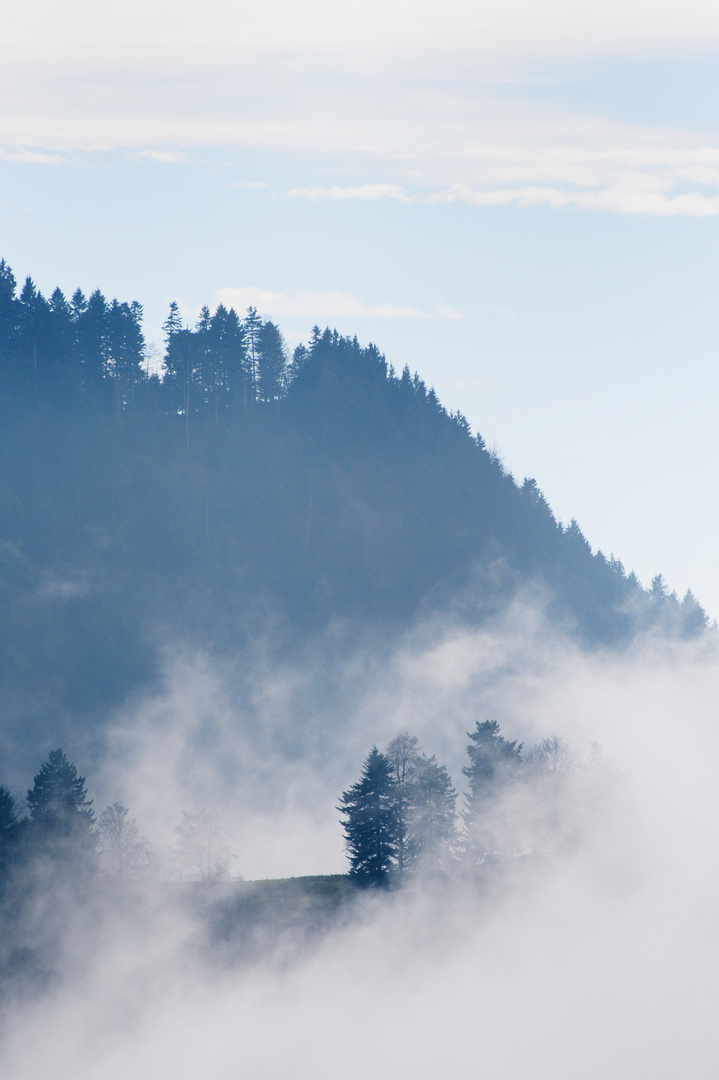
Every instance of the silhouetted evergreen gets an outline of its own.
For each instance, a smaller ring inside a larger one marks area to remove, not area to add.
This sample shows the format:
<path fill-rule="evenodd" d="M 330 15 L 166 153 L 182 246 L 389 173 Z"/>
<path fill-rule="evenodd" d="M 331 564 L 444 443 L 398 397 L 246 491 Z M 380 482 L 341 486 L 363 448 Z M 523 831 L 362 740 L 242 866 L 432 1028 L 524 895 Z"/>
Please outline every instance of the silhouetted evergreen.
<path fill-rule="evenodd" d="M 80 874 L 89 869 L 95 853 L 95 842 L 93 834 L 94 816 L 91 800 L 87 799 L 84 777 L 79 776 L 76 768 L 58 748 L 51 752 L 34 779 L 33 787 L 27 792 L 27 802 L 30 814 L 30 851 L 33 856 L 41 855 L 68 866 L 73 874 Z"/>
<path fill-rule="evenodd" d="M 350 876 L 360 884 L 370 886 L 385 886 L 389 883 L 397 852 L 397 833 L 396 786 L 389 760 L 374 747 L 365 761 L 360 780 L 342 794 L 339 808 L 345 819 L 343 825 L 350 867 Z"/>
<path fill-rule="evenodd" d="M 0 901 L 4 895 L 9 875 L 13 864 L 16 860 L 21 832 L 23 827 L 18 811 L 16 799 L 10 791 L 4 787 L 0 785 Z"/>

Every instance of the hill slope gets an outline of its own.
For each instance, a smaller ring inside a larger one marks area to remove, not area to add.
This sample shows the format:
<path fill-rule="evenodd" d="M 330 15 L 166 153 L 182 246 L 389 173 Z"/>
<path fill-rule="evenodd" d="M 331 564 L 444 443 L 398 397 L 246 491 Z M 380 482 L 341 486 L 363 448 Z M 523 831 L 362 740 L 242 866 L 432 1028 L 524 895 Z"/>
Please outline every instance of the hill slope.
<path fill-rule="evenodd" d="M 67 315 L 65 354 L 54 359 L 52 335 L 32 348 L 17 300 L 0 313 L 0 455 L 0 605 L 2 704 L 7 730 L 22 740 L 49 737 L 60 717 L 97 717 L 157 675 L 158 642 L 190 642 L 229 656 L 260 634 L 283 652 L 331 625 L 346 626 L 351 640 L 366 632 L 390 638 L 431 612 L 453 610 L 458 618 L 475 624 L 494 614 L 521 589 L 541 592 L 551 618 L 587 645 L 617 646 L 652 626 L 681 636 L 701 632 L 706 617 L 690 593 L 681 604 L 657 582 L 648 594 L 619 563 L 591 550 L 577 524 L 559 525 L 533 479 L 517 485 L 459 415 L 448 415 L 430 389 L 406 370 L 397 378 L 376 348 L 318 330 L 287 368 L 276 327 L 219 310 L 194 332 L 170 325 L 164 382 L 115 360 L 107 330 L 81 353 L 77 327 L 88 311 Z M 139 326 L 138 310 L 125 304 L 124 325 Z"/>

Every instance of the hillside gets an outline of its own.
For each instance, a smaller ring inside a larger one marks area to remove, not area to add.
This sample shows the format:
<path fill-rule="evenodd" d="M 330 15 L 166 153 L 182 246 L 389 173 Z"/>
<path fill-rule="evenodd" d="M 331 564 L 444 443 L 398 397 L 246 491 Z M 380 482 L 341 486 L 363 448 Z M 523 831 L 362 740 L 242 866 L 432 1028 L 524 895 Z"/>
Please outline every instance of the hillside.
<path fill-rule="evenodd" d="M 288 364 L 278 328 L 250 311 L 244 320 L 231 311 L 204 312 L 195 330 L 184 329 L 174 307 L 169 318 L 163 380 L 144 370 L 140 304 L 108 303 L 99 292 L 67 302 L 58 290 L 48 302 L 28 282 L 18 297 L 9 267 L 0 266 L 0 596 L 2 708 L 8 737 L 42 743 L 61 723 L 89 723 L 156 678 L 160 646 L 188 643 L 223 657 L 237 655 L 258 636 L 283 654 L 332 627 L 349 648 L 365 635 L 387 640 L 436 611 L 472 624 L 488 619 L 520 591 L 540 596 L 551 619 L 587 646 L 619 646 L 650 627 L 681 636 L 702 632 L 706 616 L 690 593 L 681 603 L 657 579 L 648 593 L 616 560 L 592 552 L 576 523 L 558 524 L 534 480 L 517 484 L 460 415 L 450 415 L 417 375 L 396 375 L 377 349 L 317 328 Z"/>

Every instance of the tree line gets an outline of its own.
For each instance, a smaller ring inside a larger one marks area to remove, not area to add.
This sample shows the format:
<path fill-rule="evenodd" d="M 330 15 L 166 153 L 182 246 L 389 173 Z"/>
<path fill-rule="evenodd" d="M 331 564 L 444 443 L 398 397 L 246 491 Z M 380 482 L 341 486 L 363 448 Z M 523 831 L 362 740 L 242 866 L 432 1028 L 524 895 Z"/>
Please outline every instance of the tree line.
<path fill-rule="evenodd" d="M 374 745 L 366 759 L 359 780 L 341 795 L 338 808 L 342 815 L 350 877 L 360 886 L 392 886 L 420 872 L 443 873 L 462 867 L 472 869 L 500 860 L 567 848 L 577 843 L 592 817 L 612 796 L 623 779 L 620 771 L 595 742 L 585 762 L 558 736 L 549 737 L 525 752 L 522 743 L 504 738 L 496 721 L 477 721 L 474 730 L 468 733 L 467 764 L 462 771 L 467 783 L 462 811 L 457 813 L 457 793 L 445 766 L 423 753 L 415 736 L 400 732 L 381 753 Z"/>
<path fill-rule="evenodd" d="M 119 880 L 164 876 L 201 881 L 219 880 L 227 876 L 231 857 L 223 824 L 216 810 L 204 807 L 194 811 L 183 811 L 176 830 L 176 845 L 162 852 L 152 846 L 122 803 L 115 801 L 96 816 L 92 800 L 88 799 L 85 779 L 61 749 L 55 749 L 42 765 L 27 793 L 25 813 L 16 796 L 6 787 L 0 785 L 0 896 L 14 877 L 20 889 L 37 887 L 37 869 L 45 882 L 74 883 L 84 890 L 89 880 L 98 876 Z"/>
<path fill-rule="evenodd" d="M 426 402 L 430 412 L 469 434 L 469 425 L 461 413 L 446 413 L 434 392 L 406 367 L 399 378 L 373 343 L 363 349 L 357 340 L 314 325 L 308 343 L 298 345 L 290 356 L 278 325 L 250 306 L 244 316 L 220 303 L 213 314 L 205 304 L 192 328 L 184 322 L 177 302 L 172 300 L 163 328 L 166 343 L 159 373 L 151 370 L 152 348 L 147 345 L 142 328 L 143 306 L 139 301 L 108 300 L 99 288 L 86 295 L 77 287 L 69 300 L 58 286 L 47 299 L 28 275 L 19 293 L 12 268 L 0 259 L 0 392 L 17 391 L 65 408 L 81 402 L 100 411 L 130 412 L 139 405 L 189 420 L 193 416 L 219 417 L 255 405 L 266 405 L 287 396 L 293 382 L 314 362 L 332 358 L 346 365 L 355 363 L 402 388 L 406 396 Z"/>
<path fill-rule="evenodd" d="M 3 258 L 0 262 L 0 374 L 5 388 L 35 393 L 40 399 L 67 405 L 78 401 L 119 412 L 127 411 L 139 400 L 152 400 L 162 408 L 187 415 L 205 410 L 216 416 L 233 407 L 276 400 L 287 392 L 288 353 L 279 328 L 271 320 L 263 320 L 251 306 L 243 319 L 232 309 L 219 304 L 213 315 L 205 305 L 193 329 L 186 326 L 174 301 L 163 327 L 166 337 L 161 379 L 150 371 L 150 355 L 142 329 L 143 307 L 138 301 L 108 300 L 98 288 L 87 297 L 78 287 L 69 300 L 58 286 L 47 299 L 28 275 L 19 293 L 13 271 Z"/>
<path fill-rule="evenodd" d="M 529 750 L 503 736 L 496 721 L 476 722 L 467 747 L 468 763 L 462 770 L 467 783 L 462 812 L 457 811 L 457 793 L 445 765 L 423 752 L 415 735 L 398 733 L 382 753 L 374 746 L 365 760 L 359 780 L 341 794 L 339 801 L 351 879 L 360 886 L 389 886 L 422 873 L 448 873 L 454 866 L 477 867 L 499 859 L 554 850 L 577 842 L 588 815 L 613 795 L 623 776 L 595 743 L 585 763 L 560 737 L 547 738 Z M 115 880 L 166 877 L 207 882 L 228 879 L 232 859 L 226 830 L 218 811 L 208 807 L 182 812 L 174 847 L 160 851 L 151 845 L 124 804 L 115 801 L 96 816 L 83 778 L 61 749 L 55 749 L 43 763 L 26 795 L 26 812 L 8 788 L 0 786 L 0 891 L 5 891 L 11 879 L 38 882 L 26 872 L 42 868 L 42 881 L 71 880 L 84 889 L 97 874 Z"/>

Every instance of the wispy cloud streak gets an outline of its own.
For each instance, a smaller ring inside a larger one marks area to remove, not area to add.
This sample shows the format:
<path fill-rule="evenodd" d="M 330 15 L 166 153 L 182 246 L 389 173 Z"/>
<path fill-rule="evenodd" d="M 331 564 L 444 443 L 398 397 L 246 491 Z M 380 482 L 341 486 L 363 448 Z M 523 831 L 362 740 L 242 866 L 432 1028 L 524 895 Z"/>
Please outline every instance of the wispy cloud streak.
<path fill-rule="evenodd" d="M 273 291 L 253 286 L 223 287 L 216 291 L 213 301 L 242 312 L 251 305 L 266 315 L 279 316 L 305 316 L 318 319 L 327 319 L 347 317 L 365 317 L 395 319 L 456 319 L 461 317 L 459 312 L 448 306 L 440 303 L 430 310 L 422 310 L 412 306 L 387 302 L 374 303 L 352 294 L 335 291 L 315 293 L 303 290 L 294 290 L 290 292 Z"/>

